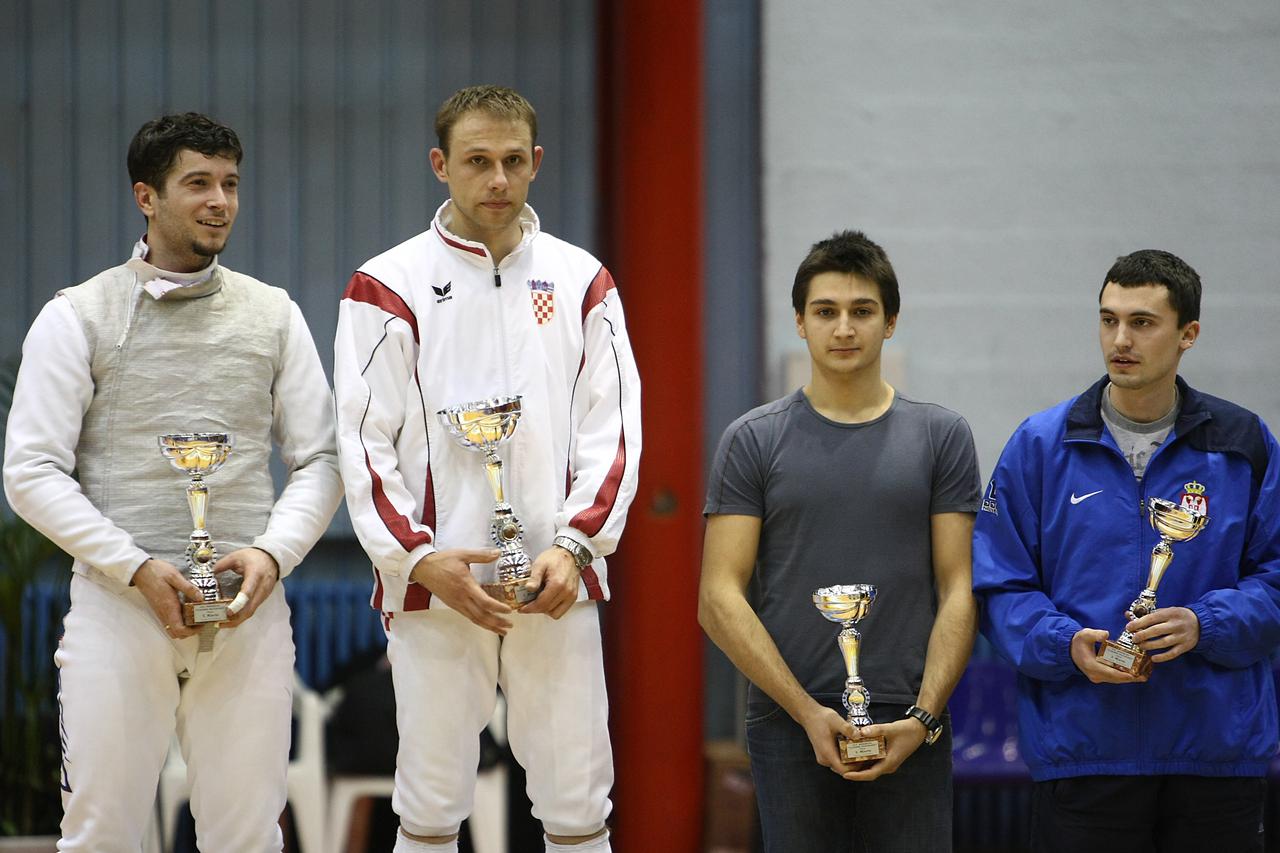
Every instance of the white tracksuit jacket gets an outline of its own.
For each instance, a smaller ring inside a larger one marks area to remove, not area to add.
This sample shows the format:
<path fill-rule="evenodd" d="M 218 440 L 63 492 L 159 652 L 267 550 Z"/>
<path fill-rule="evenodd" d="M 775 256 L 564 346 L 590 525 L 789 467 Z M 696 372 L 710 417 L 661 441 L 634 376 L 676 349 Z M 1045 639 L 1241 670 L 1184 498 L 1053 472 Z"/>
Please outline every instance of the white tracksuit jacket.
<path fill-rule="evenodd" d="M 523 242 L 496 266 L 484 245 L 463 240 L 448 231 L 450 201 L 438 210 L 431 228 L 363 264 L 353 276 L 341 302 L 335 346 L 335 389 L 338 407 L 339 455 L 353 526 L 376 571 L 372 605 L 386 614 L 444 605 L 408 577 L 419 559 L 438 549 L 491 547 L 489 524 L 494 502 L 479 452 L 461 447 L 440 422 L 436 412 L 449 406 L 499 396 L 522 395 L 522 414 L 511 438 L 501 445 L 506 498 L 523 524 L 525 550 L 535 558 L 558 535 L 569 536 L 589 548 L 596 559 L 583 573 L 578 599 L 609 599 L 604 557 L 615 550 L 636 487 L 641 438 L 639 381 L 618 295 L 609 272 L 587 252 L 540 231 L 537 216 L 527 205 L 522 214 Z M 479 581 L 492 579 L 493 565 L 474 568 Z"/>

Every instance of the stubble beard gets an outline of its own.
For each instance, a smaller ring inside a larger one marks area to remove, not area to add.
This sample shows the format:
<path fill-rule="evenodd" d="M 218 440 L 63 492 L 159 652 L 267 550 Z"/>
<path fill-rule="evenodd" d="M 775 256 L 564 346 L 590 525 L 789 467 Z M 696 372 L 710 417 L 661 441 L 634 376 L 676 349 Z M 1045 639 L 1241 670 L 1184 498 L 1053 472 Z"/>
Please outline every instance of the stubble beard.
<path fill-rule="evenodd" d="M 191 245 L 191 250 L 195 255 L 206 258 L 211 260 L 219 254 L 224 249 L 227 242 L 227 238 L 223 238 L 220 242 L 205 242 L 198 239 L 193 239 Z"/>

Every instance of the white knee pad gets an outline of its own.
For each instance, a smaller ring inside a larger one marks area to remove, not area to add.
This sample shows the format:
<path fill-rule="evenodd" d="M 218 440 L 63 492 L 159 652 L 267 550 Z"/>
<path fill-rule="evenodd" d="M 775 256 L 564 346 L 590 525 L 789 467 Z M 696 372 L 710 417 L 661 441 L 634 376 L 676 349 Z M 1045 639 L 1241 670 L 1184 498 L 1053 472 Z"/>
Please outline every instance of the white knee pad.
<path fill-rule="evenodd" d="M 587 842 L 578 844 L 557 844 L 544 836 L 545 846 L 547 853 L 611 853 L 610 839 L 610 833 L 606 830 L 603 834 Z"/>
<path fill-rule="evenodd" d="M 402 831 L 398 831 L 393 853 L 458 853 L 458 844 L 456 839 L 442 844 L 434 844 L 408 838 Z"/>

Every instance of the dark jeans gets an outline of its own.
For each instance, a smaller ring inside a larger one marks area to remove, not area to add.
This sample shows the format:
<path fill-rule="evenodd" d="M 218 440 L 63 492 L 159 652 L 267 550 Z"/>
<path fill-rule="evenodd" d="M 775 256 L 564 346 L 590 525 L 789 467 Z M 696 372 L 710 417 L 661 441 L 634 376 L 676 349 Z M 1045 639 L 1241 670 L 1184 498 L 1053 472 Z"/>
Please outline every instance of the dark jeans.
<path fill-rule="evenodd" d="M 1260 777 L 1211 777 L 1173 775 L 1165 776 L 1085 776 L 1036 783 L 1033 799 L 1032 848 L 1037 853 L 1107 853 L 1112 850 L 1127 853 L 1202 853 L 1209 850 L 1224 853 L 1261 853 L 1264 849 L 1263 818 L 1267 783 Z"/>
<path fill-rule="evenodd" d="M 848 782 L 816 762 L 805 731 L 780 708 L 747 720 L 747 737 L 766 853 L 949 853 L 952 849 L 951 720 L 945 719 L 943 736 L 932 746 L 922 745 L 896 772 L 871 782 Z M 903 718 L 907 705 L 873 705 L 871 715 L 877 722 L 889 722 Z M 838 697 L 816 697 L 843 714 Z"/>

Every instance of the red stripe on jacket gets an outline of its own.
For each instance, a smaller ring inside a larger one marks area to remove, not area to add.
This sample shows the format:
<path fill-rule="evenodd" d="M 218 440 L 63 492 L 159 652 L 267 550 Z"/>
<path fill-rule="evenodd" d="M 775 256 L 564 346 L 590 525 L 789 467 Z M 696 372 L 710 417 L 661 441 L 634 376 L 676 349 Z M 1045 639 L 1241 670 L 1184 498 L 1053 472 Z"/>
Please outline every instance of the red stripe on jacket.
<path fill-rule="evenodd" d="M 380 519 L 405 551 L 409 552 L 422 545 L 432 542 L 432 536 L 426 532 L 414 530 L 407 519 L 399 513 L 386 495 L 381 479 L 372 466 L 366 448 L 365 453 L 366 468 L 371 478 L 372 499 Z"/>
<path fill-rule="evenodd" d="M 603 591 L 597 575 L 593 567 L 587 566 L 581 571 L 581 578 L 587 590 L 587 596 L 588 600 L 603 600 Z"/>
<path fill-rule="evenodd" d="M 424 586 L 411 580 L 406 589 L 403 610 L 408 611 L 423 610 L 428 608 L 431 600 L 431 592 Z M 424 506 L 421 521 L 424 526 L 434 530 L 436 523 L 436 509 L 433 479 L 431 468 L 428 463 L 425 481 L 423 502 Z"/>
<path fill-rule="evenodd" d="M 588 315 L 598 304 L 602 303 L 609 291 L 615 289 L 615 283 L 607 269 L 602 266 L 585 293 L 582 306 L 582 320 L 584 324 Z"/>
<path fill-rule="evenodd" d="M 593 504 L 580 512 L 571 519 L 568 524 L 590 537 L 597 535 L 607 519 L 614 506 L 625 468 L 626 460 L 625 429 L 620 431 L 618 448 L 615 458 L 595 497 Z"/>
<path fill-rule="evenodd" d="M 466 245 L 450 238 L 436 225 L 434 229 L 442 241 L 448 246 L 474 254 L 483 257 L 488 257 L 486 251 L 482 249 Z"/>
<path fill-rule="evenodd" d="M 381 282 L 363 272 L 356 272 L 351 279 L 342 298 L 372 305 L 387 313 L 399 317 L 411 326 L 415 343 L 420 343 L 418 326 L 415 315 L 401 296 Z"/>
<path fill-rule="evenodd" d="M 618 449 L 614 461 L 596 494 L 593 504 L 579 513 L 570 521 L 570 525 L 588 536 L 595 536 L 603 526 L 614 506 L 625 467 L 626 457 L 625 428 L 620 430 Z M 582 309 L 582 319 L 585 325 L 586 318 L 594 308 L 603 302 L 608 292 L 614 289 L 615 285 L 611 275 L 605 267 L 601 267 L 584 294 Z M 579 368 L 579 374 L 585 365 L 585 348 Z"/>

